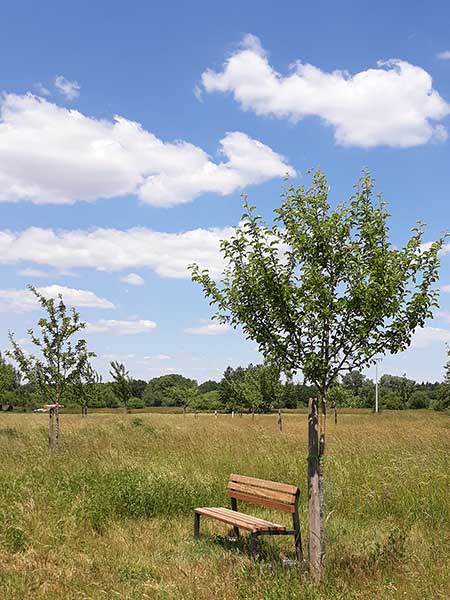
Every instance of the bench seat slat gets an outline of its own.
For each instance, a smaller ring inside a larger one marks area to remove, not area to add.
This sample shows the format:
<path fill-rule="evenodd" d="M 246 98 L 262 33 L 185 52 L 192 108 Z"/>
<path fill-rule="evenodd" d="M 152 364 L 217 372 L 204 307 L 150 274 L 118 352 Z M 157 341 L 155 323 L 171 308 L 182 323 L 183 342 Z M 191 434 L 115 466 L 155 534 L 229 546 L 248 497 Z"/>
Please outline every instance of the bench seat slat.
<path fill-rule="evenodd" d="M 287 530 L 285 526 L 267 521 L 228 509 L 220 507 L 209 507 L 205 508 L 199 508 L 195 509 L 195 512 L 206 517 L 210 517 L 215 519 L 253 532 L 260 531 L 268 531 L 272 530 L 277 531 L 282 531 Z"/>
<path fill-rule="evenodd" d="M 252 496 L 256 496 L 261 498 L 278 501 L 287 504 L 294 504 L 296 499 L 296 495 L 278 491 L 260 488 L 253 486 L 243 484 L 230 481 L 228 484 L 228 490 L 231 491 L 231 490 L 244 493 Z"/>
<path fill-rule="evenodd" d="M 257 478 L 235 474 L 231 474 L 229 480 L 237 483 L 248 484 L 254 486 L 278 491 L 290 494 L 295 494 L 299 491 L 298 487 L 293 485 L 265 480 Z"/>
<path fill-rule="evenodd" d="M 213 510 L 221 512 L 231 517 L 236 517 L 243 521 L 246 521 L 253 524 L 264 526 L 270 525 L 272 528 L 276 527 L 280 529 L 285 529 L 284 525 L 279 524 L 257 517 L 222 507 L 218 507 Z"/>

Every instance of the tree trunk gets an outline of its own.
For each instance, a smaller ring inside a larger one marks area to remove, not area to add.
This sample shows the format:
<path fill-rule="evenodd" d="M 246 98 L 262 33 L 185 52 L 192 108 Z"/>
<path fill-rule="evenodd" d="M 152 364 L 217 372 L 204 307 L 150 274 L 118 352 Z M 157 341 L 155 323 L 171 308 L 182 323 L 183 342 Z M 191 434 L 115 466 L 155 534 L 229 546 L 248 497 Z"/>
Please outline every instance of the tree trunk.
<path fill-rule="evenodd" d="M 322 526 L 321 499 L 321 474 L 319 453 L 318 410 L 318 398 L 309 398 L 309 405 L 308 428 L 308 501 L 309 523 L 309 565 L 311 577 L 317 582 L 321 581 L 323 568 L 322 559 L 323 552 L 322 547 L 322 536 L 323 530 Z"/>

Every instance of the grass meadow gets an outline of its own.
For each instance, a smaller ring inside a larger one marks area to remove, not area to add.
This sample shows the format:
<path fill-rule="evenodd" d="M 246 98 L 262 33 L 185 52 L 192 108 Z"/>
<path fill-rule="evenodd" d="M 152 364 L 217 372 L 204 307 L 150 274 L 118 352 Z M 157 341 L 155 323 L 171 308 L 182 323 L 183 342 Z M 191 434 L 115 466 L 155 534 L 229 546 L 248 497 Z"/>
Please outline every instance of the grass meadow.
<path fill-rule="evenodd" d="M 296 566 L 283 566 L 282 558 L 294 558 L 292 538 L 265 538 L 257 563 L 248 558 L 245 538 L 238 543 L 228 540 L 226 525 L 204 520 L 201 541 L 192 540 L 193 506 L 229 506 L 225 491 L 228 475 L 233 472 L 297 484 L 302 488 L 301 515 L 304 543 L 306 547 L 306 414 L 290 414 L 284 418 L 284 433 L 277 432 L 276 416 L 230 416 L 162 414 L 91 414 L 86 418 L 71 414 L 61 416 L 61 451 L 50 456 L 46 446 L 47 415 L 0 414 L 0 599 L 65 599 L 268 599 L 449 599 L 450 593 L 450 416 L 426 411 L 385 412 L 381 414 L 355 413 L 342 414 L 336 427 L 329 418 L 325 464 L 327 528 L 326 543 L 327 577 L 321 586 L 315 588 Z M 245 510 L 281 521 L 284 513 L 273 513 L 246 505 Z"/>

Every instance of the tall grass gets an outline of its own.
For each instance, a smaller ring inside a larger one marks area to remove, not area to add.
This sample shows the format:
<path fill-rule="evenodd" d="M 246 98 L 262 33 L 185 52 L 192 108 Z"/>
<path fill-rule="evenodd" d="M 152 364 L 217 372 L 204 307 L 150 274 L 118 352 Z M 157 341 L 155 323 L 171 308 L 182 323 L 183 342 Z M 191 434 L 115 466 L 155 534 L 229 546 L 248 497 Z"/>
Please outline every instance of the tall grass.
<path fill-rule="evenodd" d="M 192 507 L 203 505 L 228 505 L 225 489 L 228 475 L 235 472 L 297 484 L 302 488 L 301 517 L 306 542 L 306 415 L 285 416 L 283 434 L 277 432 L 275 416 L 242 417 L 145 414 L 140 416 L 96 414 L 84 419 L 77 415 L 62 415 L 62 449 L 51 456 L 46 449 L 46 415 L 0 415 L 0 599 L 104 598 L 271 599 L 300 598 L 361 599 L 372 598 L 450 598 L 450 418 L 425 411 L 374 414 L 342 414 L 338 426 L 329 423 L 326 464 L 327 553 L 327 580 L 316 590 L 296 568 L 282 568 L 281 558 L 295 556 L 291 538 L 266 540 L 259 561 L 255 564 L 248 558 L 244 540 L 238 544 L 228 542 L 224 525 L 205 521 L 201 541 L 192 541 Z M 273 513 L 247 506 L 247 511 L 273 517 Z"/>

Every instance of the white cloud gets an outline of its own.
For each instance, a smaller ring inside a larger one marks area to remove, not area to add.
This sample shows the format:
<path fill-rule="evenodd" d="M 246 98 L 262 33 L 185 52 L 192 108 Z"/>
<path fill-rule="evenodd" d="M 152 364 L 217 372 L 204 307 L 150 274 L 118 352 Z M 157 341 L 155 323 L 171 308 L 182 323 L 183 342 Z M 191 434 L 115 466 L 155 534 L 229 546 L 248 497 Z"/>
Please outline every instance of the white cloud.
<path fill-rule="evenodd" d="M 154 360 L 161 361 L 171 360 L 173 358 L 172 357 L 166 354 L 156 354 L 158 355 L 150 356 L 145 356 L 143 357 L 143 361 L 150 361 Z"/>
<path fill-rule="evenodd" d="M 105 333 L 117 335 L 133 335 L 141 333 L 147 333 L 156 328 L 156 323 L 150 320 L 108 320 L 102 319 L 94 323 L 88 323 L 86 328 L 89 333 Z"/>
<path fill-rule="evenodd" d="M 69 306 L 109 309 L 115 308 L 111 301 L 98 297 L 94 292 L 87 290 L 82 290 L 55 285 L 45 287 L 37 288 L 45 297 L 57 298 L 60 293 L 65 303 Z M 5 289 L 0 291 L 0 312 L 26 312 L 35 310 L 39 308 L 39 304 L 33 293 L 27 289 Z"/>
<path fill-rule="evenodd" d="M 430 327 L 423 327 L 425 328 L 420 328 L 414 333 L 411 344 L 411 347 L 416 348 L 425 348 L 435 343 L 446 343 L 450 342 L 450 330 L 440 328 Z"/>
<path fill-rule="evenodd" d="M 230 194 L 249 185 L 262 183 L 272 178 L 296 174 L 283 157 L 264 144 L 240 132 L 228 132 L 219 143 L 219 153 L 223 158 L 222 162 L 215 162 L 200 148 L 185 141 L 164 142 L 135 122 L 116 115 L 113 121 L 90 118 L 75 110 L 69 110 L 30 94 L 21 96 L 8 94 L 0 98 L 0 201 L 16 201 L 27 200 L 37 204 L 70 204 L 77 201 L 87 201 L 133 194 L 146 204 L 166 207 L 189 202 L 204 193 Z"/>
<path fill-rule="evenodd" d="M 196 335 L 206 335 L 210 336 L 221 335 L 227 333 L 230 329 L 229 325 L 225 323 L 221 323 L 217 321 L 212 321 L 196 327 L 191 327 L 184 329 L 185 333 Z"/>
<path fill-rule="evenodd" d="M 121 278 L 121 281 L 129 284 L 130 285 L 136 286 L 140 286 L 144 284 L 145 280 L 139 275 L 135 273 L 129 273 L 129 274 Z"/>
<path fill-rule="evenodd" d="M 49 272 L 37 269 L 30 268 L 26 268 L 19 271 L 18 274 L 23 277 L 34 278 L 42 278 L 53 277 L 53 275 Z"/>
<path fill-rule="evenodd" d="M 434 139 L 446 139 L 447 133 L 443 125 L 434 123 L 449 115 L 450 105 L 434 90 L 431 75 L 422 68 L 398 59 L 381 62 L 376 67 L 351 75 L 344 71 L 326 72 L 315 66 L 297 61 L 291 67 L 290 73 L 285 76 L 275 71 L 256 37 L 248 34 L 244 39 L 241 47 L 225 61 L 222 71 L 218 72 L 208 69 L 202 74 L 202 85 L 207 92 L 230 92 L 244 110 L 250 110 L 258 114 L 290 119 L 296 122 L 308 116 L 317 116 L 333 127 L 336 143 L 343 145 L 369 147 L 380 145 L 407 147 L 422 144 Z"/>
<path fill-rule="evenodd" d="M 437 58 L 441 59 L 442 60 L 450 60 L 450 50 L 446 50 L 448 51 L 444 51 L 437 54 Z"/>
<path fill-rule="evenodd" d="M 49 90 L 40 82 L 36 82 L 38 83 L 34 84 L 34 87 L 37 93 L 42 96 L 50 96 L 51 94 L 50 90 Z"/>
<path fill-rule="evenodd" d="M 118 271 L 134 268 L 150 268 L 162 277 L 183 278 L 189 277 L 188 265 L 195 262 L 210 270 L 213 276 L 219 275 L 223 269 L 223 264 L 219 249 L 219 241 L 232 235 L 233 228 L 213 229 L 197 229 L 179 233 L 168 233 L 158 232 L 145 228 L 133 228 L 128 230 L 106 229 L 63 231 L 54 231 L 50 229 L 30 228 L 20 233 L 0 230 L 0 264 L 13 264 L 23 261 L 49 266 L 59 269 L 82 268 L 92 268 L 104 271 Z"/>
<path fill-rule="evenodd" d="M 441 287 L 441 291 L 443 291 L 445 293 L 450 293 L 450 284 L 446 284 L 448 285 L 445 285 Z"/>
<path fill-rule="evenodd" d="M 80 96 L 80 85 L 75 81 L 71 81 L 60 75 L 55 78 L 54 84 L 56 88 L 67 100 L 71 101 Z"/>

